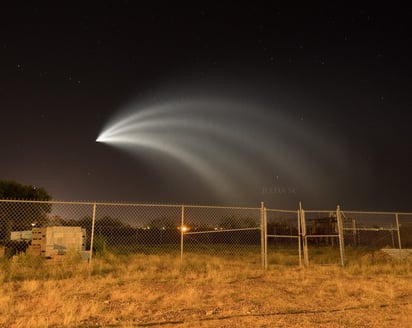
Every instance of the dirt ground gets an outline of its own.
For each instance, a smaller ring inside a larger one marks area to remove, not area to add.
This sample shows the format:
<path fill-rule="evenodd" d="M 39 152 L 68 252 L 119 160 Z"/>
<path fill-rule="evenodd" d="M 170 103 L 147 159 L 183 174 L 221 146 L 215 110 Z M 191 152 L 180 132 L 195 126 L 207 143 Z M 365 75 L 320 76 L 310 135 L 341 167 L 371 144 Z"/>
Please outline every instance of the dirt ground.
<path fill-rule="evenodd" d="M 412 285 L 406 286 L 407 281 L 399 283 L 372 279 L 360 281 L 342 280 L 341 278 L 336 281 L 327 277 L 315 277 L 304 280 L 302 286 L 295 286 L 291 280 L 287 287 L 282 281 L 260 276 L 242 280 L 199 286 L 197 282 L 184 284 L 184 290 L 176 291 L 167 284 L 161 283 L 153 283 L 147 287 L 151 300 L 140 305 L 133 299 L 127 305 L 134 307 L 137 313 L 121 316 L 114 321 L 106 323 L 142 326 L 184 327 L 394 327 L 412 327 Z M 125 304 L 109 300 L 106 305 L 109 311 L 121 312 Z M 124 294 L 128 288 L 129 287 L 125 286 Z"/>
<path fill-rule="evenodd" d="M 336 266 L 315 266 L 307 268 L 297 267 L 273 266 L 267 270 L 240 264 L 228 266 L 220 261 L 189 265 L 182 269 L 157 260 L 154 265 L 130 264 L 115 270 L 103 262 L 92 270 L 78 268 L 75 275 L 54 279 L 5 279 L 0 288 L 0 327 L 392 327 L 412 327 L 412 286 L 411 265 L 400 265 L 392 263 L 363 266 L 359 265 L 343 268 Z"/>

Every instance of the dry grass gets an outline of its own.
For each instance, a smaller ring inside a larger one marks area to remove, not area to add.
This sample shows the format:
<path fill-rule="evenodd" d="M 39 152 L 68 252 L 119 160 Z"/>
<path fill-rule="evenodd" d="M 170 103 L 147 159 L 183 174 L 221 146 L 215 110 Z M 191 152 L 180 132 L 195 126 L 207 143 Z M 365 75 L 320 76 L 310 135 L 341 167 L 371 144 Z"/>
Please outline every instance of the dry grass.
<path fill-rule="evenodd" d="M 377 252 L 354 258 L 346 268 L 335 266 L 311 266 L 307 268 L 272 264 L 267 271 L 259 269 L 259 263 L 250 263 L 249 259 L 216 258 L 207 256 L 191 256 L 182 267 L 178 258 L 169 256 L 139 255 L 120 257 L 108 254 L 94 260 L 92 265 L 85 264 L 73 254 L 60 263 L 49 263 L 34 257 L 20 256 L 14 261 L 0 261 L 0 327 L 138 327 L 323 327 L 410 327 L 412 322 L 412 263 L 391 260 Z M 277 254 L 276 262 L 282 260 Z"/>

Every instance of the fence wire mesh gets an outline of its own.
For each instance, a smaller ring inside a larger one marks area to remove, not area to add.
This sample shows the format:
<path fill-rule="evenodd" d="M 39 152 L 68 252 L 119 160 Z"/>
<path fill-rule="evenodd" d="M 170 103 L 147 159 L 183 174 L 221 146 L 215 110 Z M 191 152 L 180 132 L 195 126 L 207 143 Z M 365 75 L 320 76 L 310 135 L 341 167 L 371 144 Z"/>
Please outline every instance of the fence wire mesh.
<path fill-rule="evenodd" d="M 287 246 L 291 245 L 296 246 L 300 231 L 299 222 L 298 211 L 287 211 L 283 210 L 267 209 L 266 212 L 267 231 L 267 235 L 272 241 L 271 243 L 274 247 L 281 248 L 286 245 Z"/>
<path fill-rule="evenodd" d="M 345 242 L 345 246 L 366 246 L 378 249 L 379 248 L 398 248 L 402 245 L 399 244 L 398 232 L 397 213 L 391 213 L 369 212 L 343 211 L 344 222 Z"/>
<path fill-rule="evenodd" d="M 276 264 L 296 265 L 301 264 L 301 250 L 300 237 L 301 233 L 299 215 L 298 210 L 294 211 L 270 209 L 266 209 L 265 213 L 266 215 L 266 233 L 267 237 L 266 244 L 266 254 L 267 254 L 265 266 Z"/>
<path fill-rule="evenodd" d="M 21 252 L 27 252 L 48 257 L 63 255 L 69 248 L 73 248 L 77 251 L 83 251 L 90 249 L 91 241 L 92 222 L 91 217 L 93 205 L 85 203 L 79 203 L 75 204 L 71 203 L 47 202 L 25 201 L 0 201 L 0 241 L 4 248 L 5 255 L 9 257 Z M 67 237 L 64 241 L 59 243 L 66 245 L 63 247 L 55 247 L 54 244 L 62 240 L 63 233 Z M 48 235 L 49 243 L 42 237 Z"/>
<path fill-rule="evenodd" d="M 147 254 L 159 254 L 178 253 L 180 248 L 181 207 L 172 205 L 121 204 L 97 204 L 96 211 L 94 233 L 94 249 L 96 252 L 103 251 L 109 251 L 118 254 L 140 253 Z"/>
<path fill-rule="evenodd" d="M 247 255 L 259 258 L 261 251 L 261 217 L 259 208 L 210 207 L 188 206 L 184 206 L 184 226 L 185 230 L 183 243 L 185 256 L 197 254 L 218 255 L 227 255 L 231 256 L 240 255 Z"/>
<path fill-rule="evenodd" d="M 408 213 L 410 214 L 399 214 L 398 219 L 399 219 L 400 233 L 401 247 L 403 248 L 412 249 L 412 213 Z"/>

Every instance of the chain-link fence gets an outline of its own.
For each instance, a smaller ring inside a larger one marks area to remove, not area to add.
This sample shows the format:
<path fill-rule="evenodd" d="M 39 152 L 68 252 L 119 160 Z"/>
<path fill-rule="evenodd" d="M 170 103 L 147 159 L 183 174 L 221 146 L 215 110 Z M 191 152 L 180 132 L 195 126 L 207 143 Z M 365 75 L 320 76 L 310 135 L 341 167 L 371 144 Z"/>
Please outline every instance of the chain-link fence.
<path fill-rule="evenodd" d="M 102 203 L 73 202 L 0 200 L 0 242 L 4 249 L 5 255 L 9 257 L 19 252 L 27 252 L 53 258 L 63 255 L 71 249 L 81 252 L 84 258 L 91 259 L 93 255 L 108 252 L 118 255 L 126 255 L 131 253 L 150 254 L 167 254 L 179 256 L 183 261 L 183 252 L 187 255 L 236 256 L 250 256 L 257 263 L 261 258 L 261 208 L 253 208 L 148 204 Z"/>
<path fill-rule="evenodd" d="M 279 264 L 293 265 L 314 263 L 325 264 L 345 264 L 345 248 L 364 247 L 371 249 L 403 249 L 412 247 L 412 213 L 363 212 L 334 210 L 288 210 L 266 209 L 263 203 L 257 208 L 180 205 L 106 203 L 42 201 L 0 200 L 0 250 L 7 258 L 22 252 L 34 254 L 48 258 L 58 258 L 73 250 L 80 253 L 84 259 L 91 261 L 93 256 L 108 252 L 116 255 L 139 254 L 166 254 L 175 256 L 183 261 L 198 256 L 215 256 L 232 258 L 236 257 L 264 267 Z"/>
<path fill-rule="evenodd" d="M 155 254 L 179 254 L 180 247 L 181 223 L 181 206 L 175 205 L 128 204 L 97 204 L 94 225 L 94 238 L 93 249 L 97 252 L 109 251 L 120 255 L 132 253 Z"/>
<path fill-rule="evenodd" d="M 338 207 L 334 210 L 306 210 L 290 211 L 265 209 L 264 233 L 266 237 L 265 256 L 264 263 L 266 267 L 271 264 L 293 264 L 298 263 L 308 265 L 312 263 L 329 265 L 334 264 L 346 265 L 348 252 L 349 256 L 358 255 L 360 250 L 371 252 L 381 250 L 393 257 L 402 259 L 412 255 L 412 251 L 407 249 L 412 246 L 412 213 L 374 212 L 343 211 Z"/>
<path fill-rule="evenodd" d="M 261 246 L 262 242 L 261 233 L 261 212 L 259 208 L 222 207 L 192 206 L 184 206 L 182 216 L 184 223 L 184 231 L 182 243 L 184 250 L 185 257 L 202 254 L 216 256 L 241 256 L 250 261 L 259 263 L 261 256 Z"/>
<path fill-rule="evenodd" d="M 6 257 L 10 257 L 17 253 L 26 252 L 47 257 L 54 257 L 65 254 L 67 248 L 73 248 L 74 250 L 84 252 L 89 249 L 92 242 L 91 236 L 92 228 L 91 214 L 94 205 L 86 203 L 71 203 L 24 201 L 2 201 L 0 203 L 0 242 L 3 247 L 3 252 Z"/>
<path fill-rule="evenodd" d="M 400 238 L 401 242 L 400 245 L 402 248 L 411 249 L 412 247 L 412 213 L 405 213 L 403 214 L 399 214 L 398 216 L 399 228 Z"/>
<path fill-rule="evenodd" d="M 399 215 L 395 213 L 369 212 L 343 211 L 344 223 L 345 246 L 366 246 L 377 249 L 384 248 L 402 248 L 399 231 Z"/>
<path fill-rule="evenodd" d="M 266 239 L 265 251 L 266 257 L 264 261 L 265 267 L 271 264 L 302 264 L 301 229 L 301 223 L 299 215 L 299 211 L 280 210 L 272 209 L 266 209 L 265 212 L 264 223 Z"/>

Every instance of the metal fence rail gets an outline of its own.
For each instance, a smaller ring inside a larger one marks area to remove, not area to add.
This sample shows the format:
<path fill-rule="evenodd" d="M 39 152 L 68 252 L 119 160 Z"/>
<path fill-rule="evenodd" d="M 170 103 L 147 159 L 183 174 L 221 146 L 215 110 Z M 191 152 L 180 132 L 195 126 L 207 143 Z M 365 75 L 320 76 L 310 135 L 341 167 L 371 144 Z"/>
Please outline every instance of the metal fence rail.
<path fill-rule="evenodd" d="M 251 263 L 261 264 L 265 268 L 273 264 L 304 264 L 315 263 L 344 265 L 346 261 L 345 248 L 362 246 L 376 249 L 385 248 L 399 249 L 412 247 L 412 213 L 372 212 L 350 211 L 342 210 L 338 207 L 334 210 L 305 210 L 301 207 L 296 210 L 267 209 L 262 202 L 260 207 L 238 207 L 150 204 L 8 200 L 0 200 L 0 245 L 6 257 L 10 257 L 20 252 L 27 252 L 48 257 L 57 257 L 63 255 L 72 248 L 80 252 L 85 259 L 92 260 L 92 256 L 108 252 L 120 255 L 133 253 L 148 254 L 167 254 L 175 256 L 183 261 L 195 255 L 220 256 L 249 258 Z"/>

